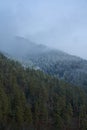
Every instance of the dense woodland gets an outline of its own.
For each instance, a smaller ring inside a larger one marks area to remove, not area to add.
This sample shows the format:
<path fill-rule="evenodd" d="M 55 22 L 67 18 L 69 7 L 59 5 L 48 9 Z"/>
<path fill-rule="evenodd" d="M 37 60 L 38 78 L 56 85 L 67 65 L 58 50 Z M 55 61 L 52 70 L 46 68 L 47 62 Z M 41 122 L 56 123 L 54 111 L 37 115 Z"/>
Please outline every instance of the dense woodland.
<path fill-rule="evenodd" d="M 51 77 L 38 70 L 37 71 L 32 69 L 22 67 L 20 63 L 14 61 L 7 58 L 2 54 L 0 54 L 0 130 L 54 130 L 87 130 L 87 94 L 84 90 L 83 88 L 71 85 L 61 80 L 59 80 L 53 77 Z"/>

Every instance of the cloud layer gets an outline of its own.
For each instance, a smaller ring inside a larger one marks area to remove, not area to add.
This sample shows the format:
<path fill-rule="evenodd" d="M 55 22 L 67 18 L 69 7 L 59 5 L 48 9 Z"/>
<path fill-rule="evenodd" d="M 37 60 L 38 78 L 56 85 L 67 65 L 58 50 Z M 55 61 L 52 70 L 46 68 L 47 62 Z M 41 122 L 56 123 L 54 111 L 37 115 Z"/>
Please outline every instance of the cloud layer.
<path fill-rule="evenodd" d="M 5 1 L 7 0 L 0 0 L 0 33 L 1 37 L 12 35 L 18 35 L 26 37 L 30 39 L 35 42 L 42 44 L 45 44 L 52 47 L 57 48 L 72 54 L 80 56 L 87 59 L 87 49 L 86 51 L 87 45 L 87 4 L 86 0 L 39 0 L 35 1 L 37 0 L 12 0 Z"/>

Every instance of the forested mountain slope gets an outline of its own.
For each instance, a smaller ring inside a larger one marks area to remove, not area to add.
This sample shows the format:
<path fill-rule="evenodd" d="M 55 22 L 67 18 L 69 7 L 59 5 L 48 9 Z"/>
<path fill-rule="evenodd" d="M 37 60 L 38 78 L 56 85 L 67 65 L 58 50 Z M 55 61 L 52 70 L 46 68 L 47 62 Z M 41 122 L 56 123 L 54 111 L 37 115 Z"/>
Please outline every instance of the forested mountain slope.
<path fill-rule="evenodd" d="M 36 44 L 24 38 L 20 37 L 16 37 L 12 39 L 6 41 L 6 42 L 7 43 L 3 42 L 3 49 L 1 46 L 1 50 L 5 52 L 6 54 L 6 56 L 10 57 L 19 61 L 25 66 L 29 66 L 34 68 L 35 69 L 39 69 L 45 72 L 46 73 L 64 80 L 75 85 L 82 86 L 86 87 L 87 85 L 87 60 L 84 60 L 78 57 L 70 55 L 61 51 L 49 48 L 45 46 Z"/>
<path fill-rule="evenodd" d="M 50 50 L 52 51 L 42 54 L 41 54 L 37 56 L 27 56 L 26 61 L 29 59 L 30 60 L 34 63 L 35 66 L 39 66 L 39 68 L 48 74 L 52 75 L 53 76 L 57 77 L 66 81 L 73 84 L 81 86 L 85 86 L 86 88 L 87 84 L 87 61 L 77 57 L 73 56 L 57 51 L 54 51 Z"/>
<path fill-rule="evenodd" d="M 36 71 L 32 69 L 27 68 L 23 68 L 19 63 L 14 61 L 7 58 L 2 54 L 0 54 L 0 129 L 3 130 L 54 130 L 86 130 L 87 128 L 87 94 L 84 90 L 79 87 L 74 86 L 66 83 L 55 78 L 49 76 L 45 74 L 38 70 Z"/>

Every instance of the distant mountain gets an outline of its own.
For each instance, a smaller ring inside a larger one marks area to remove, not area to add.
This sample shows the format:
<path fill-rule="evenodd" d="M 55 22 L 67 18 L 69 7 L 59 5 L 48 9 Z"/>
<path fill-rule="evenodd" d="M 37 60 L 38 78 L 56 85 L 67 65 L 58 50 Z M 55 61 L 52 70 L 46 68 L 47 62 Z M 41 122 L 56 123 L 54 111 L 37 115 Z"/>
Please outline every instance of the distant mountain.
<path fill-rule="evenodd" d="M 16 37 L 6 42 L 10 44 L 8 44 L 8 48 L 5 47 L 3 50 L 4 52 L 9 54 L 9 57 L 13 58 L 20 61 L 24 66 L 30 66 L 36 68 L 34 69 L 39 69 L 45 72 L 46 73 L 56 77 L 58 77 L 71 83 L 76 85 L 83 86 L 87 86 L 87 61 L 75 56 L 73 56 L 61 51 L 52 49 L 47 47 L 43 45 L 39 45 L 32 42 L 24 38 L 20 37 Z"/>
<path fill-rule="evenodd" d="M 42 45 L 38 45 L 22 37 L 21 37 L 15 36 L 17 37 L 2 39 L 0 39 L 0 46 L 1 44 L 0 49 L 0 51 L 6 55 L 7 56 L 11 58 L 15 58 L 13 59 L 18 60 L 22 63 L 26 65 L 31 65 L 29 64 L 33 65 L 33 63 L 29 60 L 30 59 L 26 60 L 26 56 L 30 55 L 29 56 L 39 55 L 43 53 L 41 52 L 45 53 L 43 52 L 48 51 L 48 48 L 46 46 Z"/>
<path fill-rule="evenodd" d="M 33 55 L 36 54 L 34 55 L 39 54 L 45 51 L 46 49 L 47 51 L 47 47 L 43 45 L 38 45 L 22 37 L 19 37 L 17 36 L 15 37 L 11 38 L 13 37 L 6 39 L 8 40 L 4 40 L 0 41 L 0 45 L 2 41 L 3 42 L 3 46 L 1 46 L 1 50 L 2 50 L 8 53 L 9 51 L 9 55 L 10 54 L 16 57 L 17 56 L 18 57 L 22 57 L 23 55 L 23 57 L 28 54 L 32 55 L 33 53 Z"/>

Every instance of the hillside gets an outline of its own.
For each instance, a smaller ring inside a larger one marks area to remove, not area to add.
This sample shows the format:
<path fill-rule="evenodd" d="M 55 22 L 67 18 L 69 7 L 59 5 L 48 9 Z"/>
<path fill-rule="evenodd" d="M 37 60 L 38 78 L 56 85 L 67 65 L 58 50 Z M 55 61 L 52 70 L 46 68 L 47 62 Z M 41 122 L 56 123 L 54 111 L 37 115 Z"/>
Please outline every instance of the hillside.
<path fill-rule="evenodd" d="M 80 85 L 78 86 L 86 87 L 87 85 L 87 61 L 75 56 L 70 55 L 64 52 L 58 50 L 52 49 L 48 47 L 41 45 L 36 44 L 24 38 L 20 37 L 16 37 L 10 40 L 5 43 L 4 44 L 8 45 L 8 49 L 6 46 L 6 48 L 4 47 L 3 49 L 1 48 L 6 55 L 6 57 L 8 53 L 8 57 L 10 57 L 19 61 L 25 66 L 29 66 L 35 68 L 35 69 L 39 69 L 46 73 L 64 80 L 75 85 Z"/>
<path fill-rule="evenodd" d="M 87 93 L 82 89 L 66 83 L 55 78 L 49 76 L 45 74 L 40 71 L 36 71 L 32 69 L 32 70 L 28 68 L 23 68 L 19 63 L 14 61 L 7 58 L 2 54 L 0 54 L 0 129 L 3 130 L 54 130 L 67 130 L 86 130 L 87 128 Z"/>
<path fill-rule="evenodd" d="M 52 50 L 51 51 L 43 54 L 41 54 L 38 56 L 27 56 L 26 61 L 28 61 L 28 59 L 32 61 L 35 66 L 39 66 L 41 70 L 42 70 L 48 74 L 52 75 L 53 76 L 57 77 L 66 81 L 75 85 L 83 86 L 86 87 L 87 85 L 87 61 L 77 57 L 66 54 L 58 51 Z"/>

